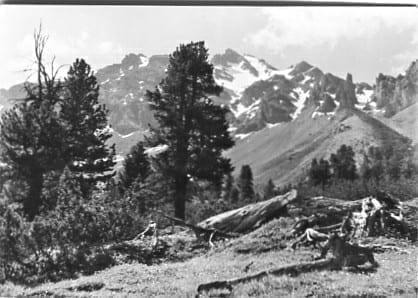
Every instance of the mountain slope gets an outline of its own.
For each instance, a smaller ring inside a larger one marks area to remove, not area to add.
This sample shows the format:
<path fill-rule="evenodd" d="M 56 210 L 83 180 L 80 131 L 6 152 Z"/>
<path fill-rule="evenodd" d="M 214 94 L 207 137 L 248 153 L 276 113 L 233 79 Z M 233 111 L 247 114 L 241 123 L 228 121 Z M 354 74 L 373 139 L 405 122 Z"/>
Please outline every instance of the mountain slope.
<path fill-rule="evenodd" d="M 13 105 L 15 101 L 20 99 L 24 97 L 25 94 L 24 85 L 23 83 L 12 86 L 8 89 L 0 89 L 0 111 L 5 110 L 9 108 Z"/>
<path fill-rule="evenodd" d="M 333 153 L 343 144 L 352 146 L 356 154 L 356 161 L 359 166 L 362 162 L 362 153 L 371 145 L 377 146 L 385 143 L 396 142 L 405 142 L 406 138 L 377 120 L 363 112 L 356 109 L 346 108 L 338 109 L 334 116 L 328 117 L 311 117 L 316 107 L 312 105 L 304 110 L 300 117 L 295 121 L 262 130 L 237 143 L 235 147 L 226 153 L 233 163 L 237 173 L 242 165 L 248 164 L 252 167 L 255 180 L 264 183 L 271 178 L 277 184 L 295 183 L 302 180 L 306 177 L 308 169 L 313 158 L 328 157 Z"/>
<path fill-rule="evenodd" d="M 123 135 L 129 134 L 135 131 L 145 131 L 148 127 L 149 123 L 154 124 L 155 121 L 149 109 L 148 104 L 145 100 L 145 96 L 146 90 L 153 90 L 160 81 L 164 77 L 165 69 L 168 63 L 168 56 L 164 55 L 158 55 L 147 57 L 141 54 L 129 54 L 122 60 L 120 64 L 114 64 L 98 70 L 96 74 L 100 87 L 100 100 L 107 106 L 110 111 L 110 122 L 115 131 Z"/>
<path fill-rule="evenodd" d="M 411 139 L 416 145 L 418 142 L 418 102 L 411 105 L 401 111 L 393 116 L 389 118 L 385 117 L 382 115 L 376 115 L 375 117 L 388 126 Z"/>

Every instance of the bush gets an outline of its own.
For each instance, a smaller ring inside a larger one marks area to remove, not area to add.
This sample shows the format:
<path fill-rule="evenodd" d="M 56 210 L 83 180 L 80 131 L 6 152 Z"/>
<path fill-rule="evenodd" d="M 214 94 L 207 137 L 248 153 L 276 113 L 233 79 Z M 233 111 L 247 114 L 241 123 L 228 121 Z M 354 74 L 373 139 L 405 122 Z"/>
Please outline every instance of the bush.
<path fill-rule="evenodd" d="M 193 195 L 191 200 L 188 203 L 186 211 L 186 217 L 188 221 L 195 224 L 203 220 L 212 216 L 223 212 L 230 209 L 230 204 L 228 207 L 227 201 L 221 198 L 219 193 L 214 190 L 210 188 L 196 188 Z"/>
<path fill-rule="evenodd" d="M 418 187 L 416 181 L 418 181 L 418 175 L 410 178 L 402 178 L 398 180 L 387 180 L 384 182 L 378 183 L 372 179 L 366 181 L 362 179 L 350 180 L 333 180 L 331 184 L 324 188 L 318 186 L 314 186 L 308 183 L 302 184 L 297 187 L 299 195 L 306 197 L 323 196 L 348 200 L 355 200 L 370 196 L 376 196 L 378 191 L 383 191 L 391 194 L 403 201 L 413 198 L 418 196 Z"/>
<path fill-rule="evenodd" d="M 55 208 L 36 216 L 32 222 L 28 222 L 20 213 L 11 207 L 0 208 L 4 211 L 0 225 L 0 257 L 5 278 L 9 280 L 28 284 L 50 280 L 55 281 L 65 278 L 71 278 L 80 273 L 89 274 L 115 264 L 113 256 L 103 248 L 104 244 L 113 241 L 119 241 L 132 238 L 143 226 L 141 219 L 136 211 L 137 207 L 130 202 L 114 197 L 110 192 L 103 190 L 98 190 L 89 198 L 83 198 L 78 184 L 69 171 L 64 171 L 57 192 L 59 194 Z"/>

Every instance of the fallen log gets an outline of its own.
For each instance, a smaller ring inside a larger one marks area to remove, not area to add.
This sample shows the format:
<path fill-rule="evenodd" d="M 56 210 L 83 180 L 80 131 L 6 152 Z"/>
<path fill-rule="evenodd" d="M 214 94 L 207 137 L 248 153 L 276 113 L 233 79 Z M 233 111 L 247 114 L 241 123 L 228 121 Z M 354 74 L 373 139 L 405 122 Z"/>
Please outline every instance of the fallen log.
<path fill-rule="evenodd" d="M 325 233 L 326 232 L 330 232 L 340 229 L 342 225 L 342 223 L 338 223 L 333 225 L 322 227 L 320 227 L 316 228 L 317 231 Z"/>
<path fill-rule="evenodd" d="M 400 248 L 396 246 L 388 245 L 383 245 L 375 244 L 370 247 L 374 253 L 382 253 L 388 251 L 392 251 L 399 252 L 403 254 L 411 254 L 412 252 L 411 250 Z"/>
<path fill-rule="evenodd" d="M 165 214 L 159 211 L 154 212 L 174 222 L 179 225 L 192 229 L 196 235 L 197 239 L 204 239 L 210 242 L 214 237 L 229 238 L 236 238 L 241 236 L 241 234 L 237 233 L 228 233 L 218 230 L 214 228 L 205 228 L 189 223 L 178 218 L 173 217 Z"/>
<path fill-rule="evenodd" d="M 297 190 L 292 190 L 284 195 L 278 196 L 266 201 L 255 203 L 236 209 L 219 214 L 209 218 L 197 224 L 198 227 L 208 230 L 212 230 L 212 229 L 228 233 L 232 232 L 237 233 L 244 233 L 255 229 L 259 227 L 263 224 L 271 220 L 280 216 L 287 204 L 297 198 Z"/>
<path fill-rule="evenodd" d="M 198 296 L 203 292 L 208 292 L 212 290 L 216 290 L 225 289 L 232 291 L 233 286 L 238 284 L 245 283 L 252 281 L 257 281 L 262 279 L 271 275 L 275 276 L 286 275 L 296 276 L 302 273 L 330 268 L 334 268 L 334 258 L 329 259 L 309 262 L 290 265 L 274 269 L 264 271 L 251 275 L 239 278 L 227 280 L 215 281 L 207 283 L 201 284 L 197 287 Z"/>
<path fill-rule="evenodd" d="M 344 267 L 356 267 L 364 264 L 368 262 L 375 268 L 379 266 L 375 260 L 373 255 L 372 248 L 355 245 L 348 243 L 347 240 L 335 233 L 329 237 L 326 235 L 318 235 L 328 240 L 322 251 L 321 256 L 315 259 L 315 261 L 291 265 L 265 271 L 239 278 L 220 281 L 216 281 L 199 285 L 197 290 L 198 296 L 203 292 L 207 292 L 216 289 L 227 289 L 232 292 L 232 286 L 242 283 L 259 280 L 271 275 L 277 276 L 284 275 L 296 276 L 302 273 L 319 270 L 328 269 L 340 269 Z M 328 250 L 331 250 L 333 257 L 325 260 L 318 260 L 326 257 Z"/>

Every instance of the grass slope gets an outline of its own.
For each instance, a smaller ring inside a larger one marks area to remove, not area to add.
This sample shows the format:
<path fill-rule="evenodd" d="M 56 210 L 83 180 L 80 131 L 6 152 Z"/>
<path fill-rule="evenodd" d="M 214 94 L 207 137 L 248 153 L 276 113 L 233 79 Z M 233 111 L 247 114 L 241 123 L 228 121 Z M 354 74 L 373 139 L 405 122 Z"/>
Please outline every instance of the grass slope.
<path fill-rule="evenodd" d="M 388 126 L 400 133 L 408 137 L 416 144 L 418 143 L 418 103 L 416 103 L 401 111 L 390 118 L 383 117 L 382 115 L 378 116 L 378 119 L 384 123 Z"/>
<path fill-rule="evenodd" d="M 304 178 L 313 158 L 329 158 L 330 154 L 336 152 L 342 144 L 351 145 L 356 153 L 356 161 L 359 166 L 362 162 L 363 152 L 371 145 L 378 146 L 388 142 L 400 142 L 405 141 L 405 137 L 381 122 L 358 110 L 340 110 L 333 116 L 324 116 L 312 118 L 313 107 L 307 107 L 297 120 L 271 128 L 267 128 L 252 135 L 237 143 L 235 147 L 225 153 L 232 161 L 237 174 L 242 165 L 248 164 L 252 167 L 255 179 L 259 183 L 264 183 L 271 178 L 278 185 L 294 182 Z"/>
<path fill-rule="evenodd" d="M 194 297 L 198 284 L 218 280 L 235 278 L 295 263 L 311 261 L 313 256 L 317 256 L 320 252 L 305 248 L 294 251 L 272 245 L 287 232 L 294 220 L 281 218 L 273 221 L 253 232 L 238 239 L 225 243 L 203 255 L 183 262 L 167 263 L 149 266 L 142 264 L 125 264 L 108 269 L 91 276 L 81 277 L 77 279 L 45 284 L 34 288 L 28 288 L 7 284 L 0 286 L 0 296 L 33 295 L 46 295 L 58 297 Z M 392 242 L 404 249 L 400 251 L 388 251 L 375 255 L 380 266 L 376 271 L 365 268 L 358 270 L 324 271 L 304 273 L 296 277 L 285 276 L 277 277 L 269 277 L 261 281 L 237 285 L 233 290 L 231 297 L 293 297 L 347 295 L 354 295 L 367 297 L 382 296 L 397 296 L 414 297 L 418 290 L 416 283 L 417 270 L 416 265 L 417 247 L 405 241 L 382 238 L 375 238 L 375 242 Z M 250 242 L 251 250 L 242 251 L 243 246 L 248 248 Z M 209 293 L 218 297 L 223 293 Z"/>

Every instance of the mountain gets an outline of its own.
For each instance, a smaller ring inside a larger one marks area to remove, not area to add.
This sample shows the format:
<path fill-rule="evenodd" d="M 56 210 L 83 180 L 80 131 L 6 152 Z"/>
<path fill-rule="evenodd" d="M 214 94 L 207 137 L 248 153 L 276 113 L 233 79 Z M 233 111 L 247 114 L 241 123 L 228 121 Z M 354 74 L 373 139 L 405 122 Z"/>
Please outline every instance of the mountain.
<path fill-rule="evenodd" d="M 418 60 L 411 63 L 404 74 L 399 74 L 396 78 L 391 76 L 380 74 L 377 77 L 372 96 L 368 95 L 372 99 L 371 103 L 376 107 L 372 110 L 366 109 L 370 114 L 398 132 L 410 138 L 414 144 L 418 144 L 418 84 Z"/>
<path fill-rule="evenodd" d="M 232 113 L 231 120 L 231 131 L 239 138 L 243 138 L 254 132 L 266 127 L 270 127 L 295 120 L 306 106 L 309 98 L 317 107 L 314 112 L 313 117 L 333 114 L 341 103 L 341 108 L 348 107 L 354 107 L 363 108 L 371 101 L 372 87 L 366 83 L 354 84 L 350 73 L 345 80 L 330 73 L 325 73 L 317 67 L 310 65 L 306 60 L 282 70 L 278 70 L 263 60 L 247 54 L 242 55 L 228 48 L 224 54 L 215 55 L 212 60 L 215 70 L 215 78 L 218 84 L 222 85 L 225 91 L 221 96 L 220 103 L 229 104 Z"/>
<path fill-rule="evenodd" d="M 216 82 L 225 88 L 219 97 L 213 97 L 215 103 L 229 107 L 230 132 L 237 140 L 236 146 L 226 153 L 232 160 L 237 171 L 243 164 L 250 164 L 253 168 L 256 180 L 261 181 L 271 178 L 277 183 L 286 183 L 302 178 L 312 158 L 326 157 L 343 143 L 353 146 L 357 154 L 357 163 L 361 164 L 361 154 L 368 145 L 378 145 L 386 142 L 404 140 L 401 135 L 406 135 L 416 141 L 416 115 L 418 83 L 417 61 L 413 62 L 404 74 L 395 78 L 381 74 L 377 77 L 375 87 L 363 82 L 355 82 L 351 74 L 347 74 L 345 78 L 341 78 L 331 73 L 327 73 L 315 66 L 303 61 L 283 69 L 277 69 L 264 60 L 248 54 L 241 54 L 228 48 L 224 53 L 214 55 L 211 59 Z M 153 90 L 164 77 L 169 55 L 155 55 L 148 57 L 142 54 L 131 54 L 125 56 L 120 63 L 113 64 L 100 69 L 96 73 L 100 89 L 100 100 L 108 106 L 110 112 L 109 116 L 113 131 L 112 143 L 116 143 L 119 162 L 133 145 L 146 134 L 149 124 L 156 124 L 146 100 L 146 90 Z M 23 85 L 19 84 L 7 90 L 0 89 L 0 105 L 7 107 L 13 102 L 7 99 L 23 97 Z"/>
<path fill-rule="evenodd" d="M 0 111 L 5 110 L 9 108 L 18 100 L 24 97 L 25 95 L 24 85 L 23 83 L 12 86 L 8 89 L 0 89 Z"/>
<path fill-rule="evenodd" d="M 400 74 L 396 78 L 388 75 L 379 74 L 377 78 L 373 96 L 378 109 L 384 109 L 385 116 L 390 117 L 409 106 L 417 102 L 418 102 L 418 60 L 412 62 L 408 69 L 406 71 L 404 75 Z"/>
<path fill-rule="evenodd" d="M 304 61 L 280 71 L 263 60 L 247 54 L 242 55 L 231 49 L 227 49 L 224 53 L 214 55 L 211 60 L 214 66 L 214 74 L 216 82 L 224 87 L 224 92 L 218 97 L 213 98 L 215 103 L 228 106 L 231 111 L 229 118 L 231 125 L 231 131 L 239 138 L 268 126 L 291 121 L 297 118 L 303 108 L 312 88 L 318 86 L 318 93 L 315 99 L 318 104 L 318 115 L 326 113 L 332 113 L 342 100 L 344 105 L 352 106 L 358 103 L 355 92 L 365 92 L 364 104 L 370 100 L 367 96 L 371 95 L 371 87 L 365 83 L 360 84 L 353 84 L 351 76 L 347 78 L 350 82 L 344 80 L 329 73 L 323 73 L 319 68 L 315 67 Z M 168 61 L 168 55 L 158 55 L 147 57 L 142 54 L 129 54 L 124 57 L 121 63 L 111 65 L 98 70 L 96 74 L 101 87 L 100 100 L 107 105 L 110 111 L 110 121 L 116 133 L 122 135 L 128 135 L 135 131 L 146 131 L 149 123 L 156 124 L 145 98 L 145 91 L 154 89 L 164 76 Z"/>
<path fill-rule="evenodd" d="M 411 115 L 406 104 L 400 105 L 392 119 L 385 117 L 383 112 L 390 103 L 379 101 L 379 83 L 374 88 L 366 83 L 355 83 L 350 73 L 344 79 L 322 70 L 304 61 L 280 70 L 263 60 L 247 54 L 241 54 L 229 48 L 222 54 L 214 55 L 211 60 L 214 66 L 215 81 L 225 88 L 221 96 L 213 99 L 216 103 L 228 106 L 231 111 L 229 116 L 230 130 L 237 140 L 237 145 L 225 154 L 231 158 L 237 172 L 244 163 L 251 165 L 257 182 L 265 182 L 271 178 L 278 184 L 294 182 L 304 178 L 313 158 L 328 157 L 343 144 L 351 145 L 356 153 L 356 162 L 360 167 L 364 151 L 371 145 L 377 146 L 390 142 L 403 142 L 407 139 L 401 134 L 412 135 L 413 131 L 406 132 L 414 117 L 410 116 L 411 121 L 407 121 L 405 115 Z M 109 106 L 111 113 L 111 120 L 116 133 L 114 139 L 122 150 L 121 155 L 126 154 L 128 146 L 134 143 L 131 138 L 140 139 L 146 130 L 148 122 L 153 121 L 144 97 L 146 89 L 152 89 L 164 76 L 164 71 L 167 64 L 167 56 L 151 56 L 149 59 L 142 55 L 130 54 L 123 59 L 121 63 L 99 70 L 97 74 L 101 87 L 103 101 Z M 399 94 L 416 95 L 416 91 L 402 91 L 402 86 L 411 90 L 410 84 L 415 68 L 411 66 L 408 70 L 396 89 Z M 137 131 L 135 137 L 131 135 L 133 130 Z"/>
<path fill-rule="evenodd" d="M 324 73 L 318 68 L 304 61 L 282 70 L 278 70 L 265 61 L 248 54 L 240 54 L 232 49 L 228 49 L 222 54 L 214 55 L 211 60 L 214 66 L 214 75 L 218 84 L 225 87 L 220 97 L 212 98 L 218 104 L 223 104 L 229 107 L 231 111 L 229 118 L 231 125 L 231 130 L 239 139 L 250 133 L 266 127 L 295 120 L 302 110 L 310 97 L 318 104 L 317 115 L 333 113 L 341 101 L 343 106 L 364 105 L 369 104 L 372 88 L 365 83 L 353 84 L 351 76 L 344 80 L 329 73 Z M 145 132 L 150 124 L 156 124 L 145 98 L 146 90 L 153 90 L 164 76 L 168 61 L 168 55 L 156 55 L 148 57 L 142 54 L 130 54 L 125 56 L 120 63 L 107 66 L 98 70 L 96 74 L 100 88 L 100 100 L 107 105 L 110 111 L 110 121 L 115 133 L 122 137 L 138 131 Z M 5 104 L 7 98 L 22 97 L 22 93 L 16 95 L 16 89 L 22 89 L 21 84 L 6 90 L 0 90 L 0 104 Z M 311 91 L 316 88 L 315 96 L 310 96 Z M 361 100 L 357 101 L 356 96 Z"/>
<path fill-rule="evenodd" d="M 115 131 L 123 135 L 129 134 L 135 131 L 145 131 L 148 127 L 148 123 L 154 124 L 154 119 L 150 113 L 148 103 L 144 100 L 145 96 L 146 90 L 153 90 L 158 84 L 164 76 L 168 61 L 168 56 L 164 55 L 158 55 L 147 57 L 141 54 L 129 54 L 123 58 L 120 64 L 114 64 L 98 70 L 96 74 L 100 87 L 100 100 L 107 106 L 110 111 L 110 122 Z"/>

